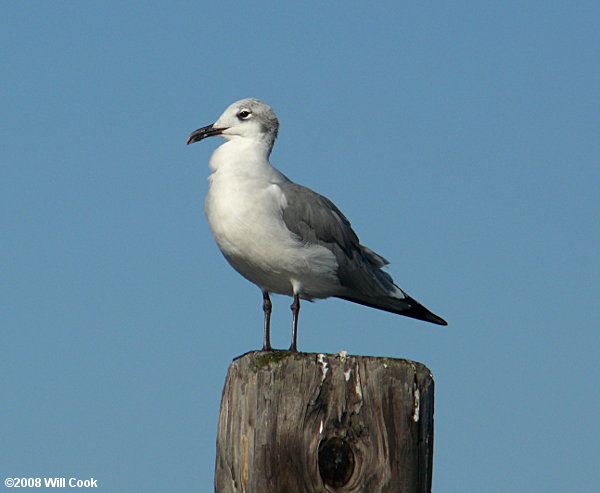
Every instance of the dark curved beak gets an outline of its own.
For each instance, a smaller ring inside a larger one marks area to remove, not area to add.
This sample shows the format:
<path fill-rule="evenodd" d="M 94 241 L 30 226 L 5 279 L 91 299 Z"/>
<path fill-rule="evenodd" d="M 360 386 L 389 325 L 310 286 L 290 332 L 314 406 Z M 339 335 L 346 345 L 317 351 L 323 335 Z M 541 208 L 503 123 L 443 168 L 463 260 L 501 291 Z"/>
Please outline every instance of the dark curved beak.
<path fill-rule="evenodd" d="M 206 126 L 196 130 L 192 133 L 189 136 L 186 143 L 188 145 L 199 141 L 205 138 L 220 135 L 227 128 L 215 128 L 212 124 L 207 126 Z"/>

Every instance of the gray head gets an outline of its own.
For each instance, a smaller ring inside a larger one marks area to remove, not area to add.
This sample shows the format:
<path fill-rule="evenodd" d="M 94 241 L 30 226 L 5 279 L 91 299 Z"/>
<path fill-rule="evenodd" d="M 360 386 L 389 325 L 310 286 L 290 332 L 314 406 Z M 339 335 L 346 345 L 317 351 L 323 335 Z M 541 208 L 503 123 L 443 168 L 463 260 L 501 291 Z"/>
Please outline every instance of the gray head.
<path fill-rule="evenodd" d="M 220 136 L 228 140 L 233 140 L 237 138 L 245 138 L 262 141 L 271 149 L 277 136 L 279 125 L 278 119 L 270 106 L 255 98 L 247 98 L 236 102 L 230 105 L 214 124 L 203 127 L 195 131 L 188 137 L 187 145 L 211 136 Z"/>

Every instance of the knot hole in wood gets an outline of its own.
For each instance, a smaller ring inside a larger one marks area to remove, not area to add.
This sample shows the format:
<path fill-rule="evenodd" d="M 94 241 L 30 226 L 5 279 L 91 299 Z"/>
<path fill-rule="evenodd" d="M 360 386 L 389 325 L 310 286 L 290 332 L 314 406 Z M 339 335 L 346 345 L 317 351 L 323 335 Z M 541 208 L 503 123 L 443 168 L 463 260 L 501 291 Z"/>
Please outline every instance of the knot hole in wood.
<path fill-rule="evenodd" d="M 319 445 L 318 454 L 318 461 L 319 471 L 322 479 L 325 484 L 334 488 L 342 487 L 348 483 L 354 471 L 355 463 L 355 459 L 353 449 L 342 439 L 337 437 L 333 437 L 322 441 Z"/>

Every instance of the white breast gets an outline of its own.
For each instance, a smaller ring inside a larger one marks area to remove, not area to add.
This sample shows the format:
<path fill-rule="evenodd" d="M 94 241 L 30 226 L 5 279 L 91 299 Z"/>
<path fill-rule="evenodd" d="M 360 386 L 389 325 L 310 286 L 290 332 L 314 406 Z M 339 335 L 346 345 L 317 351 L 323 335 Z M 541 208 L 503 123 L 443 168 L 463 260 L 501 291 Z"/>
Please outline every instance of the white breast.
<path fill-rule="evenodd" d="M 339 287 L 336 271 L 337 262 L 333 253 L 323 246 L 303 244 L 287 229 L 283 220 L 283 211 L 287 205 L 285 196 L 277 182 L 284 178 L 264 159 L 263 166 L 246 162 L 234 166 L 222 150 L 232 143 L 227 143 L 216 150 L 210 163 L 215 172 L 209 177 L 210 185 L 205 204 L 205 209 L 212 232 L 220 249 L 231 264 L 239 273 L 265 290 L 276 293 L 291 295 L 296 291 L 306 298 L 319 298 L 334 295 Z"/>

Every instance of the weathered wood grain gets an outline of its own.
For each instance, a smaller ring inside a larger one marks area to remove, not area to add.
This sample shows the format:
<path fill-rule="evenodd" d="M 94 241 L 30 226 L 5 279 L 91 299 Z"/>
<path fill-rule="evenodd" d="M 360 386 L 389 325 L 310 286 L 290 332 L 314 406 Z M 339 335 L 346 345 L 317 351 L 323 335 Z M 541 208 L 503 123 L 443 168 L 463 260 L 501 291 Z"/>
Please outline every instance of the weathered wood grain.
<path fill-rule="evenodd" d="M 215 478 L 215 492 L 220 493 L 310 493 L 333 492 L 358 493 L 425 493 L 431 491 L 433 442 L 433 404 L 434 384 L 430 371 L 422 364 L 406 360 L 360 356 L 260 351 L 248 353 L 233 361 L 229 369 L 223 393 L 219 421 Z"/>

